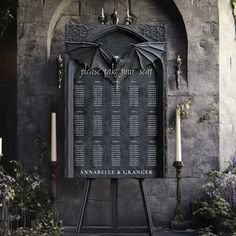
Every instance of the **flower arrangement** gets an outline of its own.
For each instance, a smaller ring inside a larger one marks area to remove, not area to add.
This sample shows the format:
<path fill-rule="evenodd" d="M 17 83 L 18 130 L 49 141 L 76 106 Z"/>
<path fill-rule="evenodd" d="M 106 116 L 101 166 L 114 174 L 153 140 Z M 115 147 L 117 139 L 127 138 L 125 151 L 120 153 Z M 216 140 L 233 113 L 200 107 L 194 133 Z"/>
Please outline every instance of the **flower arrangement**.
<path fill-rule="evenodd" d="M 4 219 L 0 220 L 0 235 L 35 235 L 55 236 L 60 235 L 61 222 L 58 219 L 54 210 L 50 189 L 48 181 L 36 172 L 31 173 L 27 173 L 19 162 L 15 161 L 11 161 L 14 168 L 14 178 L 6 174 L 2 167 L 0 169 L 0 201 L 2 204 L 2 210 L 4 213 Z M 5 205 L 5 210 L 3 209 Z"/>
<path fill-rule="evenodd" d="M 1 212 L 0 225 L 0 235 L 19 236 L 29 235 L 36 236 L 59 236 L 61 232 L 61 221 L 59 221 L 54 206 L 52 198 L 50 182 L 45 172 L 43 163 L 47 162 L 48 158 L 48 150 L 47 145 L 40 136 L 36 136 L 35 144 L 39 150 L 39 159 L 38 163 L 33 163 L 33 169 L 30 173 L 24 170 L 22 164 L 17 161 L 10 161 L 14 174 L 11 176 L 7 174 L 0 164 L 0 208 Z"/>
<path fill-rule="evenodd" d="M 0 202 L 3 202 L 3 200 L 10 201 L 14 199 L 15 194 L 14 187 L 13 187 L 15 183 L 15 179 L 14 178 L 10 176 L 5 174 L 4 170 L 0 165 Z"/>
<path fill-rule="evenodd" d="M 194 204 L 194 211 L 193 215 L 195 224 L 204 228 L 201 235 L 204 236 L 216 235 L 227 236 L 236 236 L 236 155 L 234 154 L 231 158 L 231 162 L 229 168 L 224 172 L 212 171 L 206 175 L 206 180 L 205 184 L 201 187 L 201 196 L 197 203 Z"/>

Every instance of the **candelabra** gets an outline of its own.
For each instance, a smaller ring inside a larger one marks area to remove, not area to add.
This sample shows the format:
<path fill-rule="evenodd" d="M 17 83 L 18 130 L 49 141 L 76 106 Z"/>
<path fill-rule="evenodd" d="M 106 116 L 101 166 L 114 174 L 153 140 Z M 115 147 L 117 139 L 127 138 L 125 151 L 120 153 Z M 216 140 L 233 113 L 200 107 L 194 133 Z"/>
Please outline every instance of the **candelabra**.
<path fill-rule="evenodd" d="M 98 16 L 98 20 L 100 24 L 104 24 L 103 25 L 108 23 L 109 24 L 117 25 L 119 24 L 119 20 L 118 13 L 116 9 L 114 9 L 112 15 L 111 13 L 110 18 L 111 22 L 108 21 L 108 15 L 104 13 L 104 8 L 102 8 L 102 10 L 101 15 Z M 130 11 L 128 8 L 126 12 L 124 24 L 127 25 L 128 25 L 132 24 L 133 18 L 132 20 L 132 15 L 130 15 Z"/>
<path fill-rule="evenodd" d="M 187 223 L 184 219 L 183 215 L 181 213 L 181 170 L 183 167 L 183 162 L 181 161 L 174 161 L 173 165 L 176 169 L 176 177 L 177 181 L 176 192 L 176 198 L 177 202 L 176 205 L 175 216 L 172 222 L 171 223 L 171 228 L 174 229 L 179 230 L 183 230 L 187 228 Z"/>
<path fill-rule="evenodd" d="M 57 162 L 55 161 L 51 161 L 50 165 L 51 171 L 51 188 L 53 201 L 55 201 L 56 197 L 56 178 L 57 166 Z"/>
<path fill-rule="evenodd" d="M 125 25 L 131 25 L 132 23 L 132 18 L 129 12 L 129 10 L 128 8 L 126 13 L 125 20 Z"/>
<path fill-rule="evenodd" d="M 107 19 L 107 18 L 104 13 L 104 9 L 102 7 L 102 13 L 98 18 L 99 23 L 104 25 L 105 23 L 106 25 Z"/>
<path fill-rule="evenodd" d="M 102 24 L 104 25 L 106 23 L 106 19 L 105 16 L 100 15 L 98 18 L 98 21 Z"/>

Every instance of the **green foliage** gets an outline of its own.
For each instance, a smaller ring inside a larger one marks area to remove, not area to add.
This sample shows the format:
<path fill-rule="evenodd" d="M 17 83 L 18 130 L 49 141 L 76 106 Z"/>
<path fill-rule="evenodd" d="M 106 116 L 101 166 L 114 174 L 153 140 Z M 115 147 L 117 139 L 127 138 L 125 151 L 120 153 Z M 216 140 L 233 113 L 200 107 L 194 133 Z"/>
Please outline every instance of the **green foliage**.
<path fill-rule="evenodd" d="M 15 184 L 14 188 L 15 192 L 15 196 L 13 200 L 10 202 L 12 206 L 18 206 L 21 211 L 25 211 L 26 210 L 32 212 L 41 212 L 45 213 L 45 210 L 49 209 L 52 204 L 50 191 L 49 190 L 49 183 L 36 172 L 30 173 L 30 174 L 25 171 L 24 171 L 22 166 L 19 162 L 15 161 L 11 161 L 14 166 L 15 178 Z"/>
<path fill-rule="evenodd" d="M 31 234 L 35 234 L 37 231 L 37 235 L 46 235 L 55 236 L 60 235 L 61 230 L 60 229 L 61 223 L 58 219 L 55 213 L 56 212 L 50 211 L 46 214 L 42 215 L 42 218 L 36 219 L 36 220 L 32 222 L 32 227 L 30 228 L 30 232 Z"/>
<path fill-rule="evenodd" d="M 213 171 L 206 174 L 206 180 L 205 184 L 201 187 L 201 196 L 199 200 L 194 204 L 194 210 L 193 215 L 196 226 L 204 227 L 201 232 L 201 236 L 211 236 L 215 235 L 230 236 L 235 236 L 236 228 L 236 175 L 228 171 L 224 172 Z"/>
<path fill-rule="evenodd" d="M 13 191 L 12 198 L 8 197 L 9 209 L 10 215 L 8 216 L 11 220 L 13 224 L 17 225 L 16 230 L 12 230 L 12 232 L 8 235 L 14 235 L 18 236 L 23 235 L 27 236 L 34 235 L 42 235 L 55 236 L 60 235 L 61 223 L 58 219 L 55 213 L 53 206 L 52 198 L 50 190 L 50 185 L 48 181 L 44 178 L 36 171 L 29 173 L 25 171 L 20 163 L 16 161 L 12 161 L 14 168 L 14 180 L 11 176 L 9 178 L 13 179 L 10 186 Z"/>
<path fill-rule="evenodd" d="M 48 178 L 42 176 L 43 170 L 49 159 L 49 155 L 47 143 L 46 143 L 39 134 L 35 140 L 35 144 L 38 148 L 39 152 L 39 162 L 34 164 L 33 171 L 29 173 L 23 168 L 22 164 L 16 161 L 11 161 L 15 175 L 12 177 L 6 174 L 1 165 L 0 168 L 0 202 L 7 201 L 9 215 L 5 217 L 10 221 L 13 228 L 9 232 L 7 225 L 0 226 L 0 235 L 31 236 L 59 236 L 61 232 L 61 223 L 55 213 L 51 192 L 51 184 Z"/>
<path fill-rule="evenodd" d="M 185 120 L 191 117 L 192 113 L 191 115 L 191 109 L 194 101 L 192 96 L 190 95 L 191 97 L 185 101 L 181 102 L 176 106 L 180 108 L 180 116 L 182 120 Z M 170 133 L 174 133 L 175 131 L 175 124 L 176 126 L 175 116 L 172 116 L 173 120 L 170 121 L 168 125 L 167 131 Z"/>
<path fill-rule="evenodd" d="M 8 8 L 6 11 L 2 12 L 1 11 L 0 18 L 0 38 L 1 38 L 7 29 L 10 23 L 11 24 L 14 20 L 14 18 L 12 14 L 11 15 L 11 10 Z"/>
<path fill-rule="evenodd" d="M 40 217 L 39 217 L 31 222 L 31 227 L 29 228 L 21 227 L 10 234 L 13 236 L 43 236 L 57 236 L 61 235 L 61 222 L 59 221 L 58 220 L 54 212 L 50 211 L 47 212 L 49 213 L 42 215 L 41 219 Z"/>
<path fill-rule="evenodd" d="M 213 116 L 217 114 L 218 112 L 218 104 L 216 103 L 212 103 L 210 104 L 209 105 L 209 110 L 199 118 L 199 122 L 202 123 L 208 122 L 209 123 Z"/>
<path fill-rule="evenodd" d="M 208 233 L 216 233 L 217 235 L 232 236 L 233 236 L 236 231 L 236 217 L 235 212 L 233 212 L 230 206 L 230 205 L 225 199 L 218 195 L 217 195 L 210 201 L 206 201 L 198 202 L 196 206 L 195 205 L 196 209 L 194 212 L 194 219 L 196 225 L 199 226 L 206 227 L 203 234 L 201 235 L 212 235 Z"/>
<path fill-rule="evenodd" d="M 177 107 L 181 108 L 180 109 L 180 115 L 181 119 L 186 120 L 184 119 L 188 119 L 191 115 L 191 111 L 190 111 L 193 104 L 193 97 L 191 97 L 191 98 L 185 101 L 180 103 Z"/>
<path fill-rule="evenodd" d="M 9 201 L 9 200 L 13 200 L 15 196 L 15 192 L 14 187 L 15 183 L 15 179 L 5 173 L 5 172 L 1 165 L 0 168 L 0 202 L 3 202 L 4 200 Z"/>
<path fill-rule="evenodd" d="M 200 234 L 200 236 L 217 236 L 217 235 L 212 233 L 212 227 L 211 226 L 201 229 Z"/>
<path fill-rule="evenodd" d="M 202 201 L 198 203 L 197 208 L 194 213 L 195 216 L 201 217 L 206 223 L 211 222 L 209 223 L 213 224 L 219 220 L 217 219 L 224 219 L 229 217 L 231 213 L 231 209 L 230 205 L 225 199 L 218 195 L 215 195 L 212 199 L 211 201 Z"/>

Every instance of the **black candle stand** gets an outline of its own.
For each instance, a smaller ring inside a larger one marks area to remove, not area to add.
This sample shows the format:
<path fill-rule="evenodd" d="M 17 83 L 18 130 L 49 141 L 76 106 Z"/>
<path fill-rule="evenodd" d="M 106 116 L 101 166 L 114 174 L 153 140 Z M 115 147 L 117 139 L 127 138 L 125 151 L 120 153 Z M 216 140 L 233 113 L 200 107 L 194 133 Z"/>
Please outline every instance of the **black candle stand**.
<path fill-rule="evenodd" d="M 183 230 L 187 229 L 188 224 L 187 223 L 184 219 L 184 218 L 181 212 L 181 171 L 183 167 L 184 166 L 182 161 L 174 161 L 173 165 L 176 169 L 176 177 L 177 181 L 176 192 L 176 198 L 177 202 L 176 205 L 175 216 L 172 222 L 171 223 L 171 229 L 178 230 Z"/>
<path fill-rule="evenodd" d="M 52 197 L 53 199 L 51 200 L 55 201 L 56 197 L 56 177 L 57 167 L 57 163 L 56 161 L 52 161 L 50 162 L 51 174 L 51 185 Z"/>

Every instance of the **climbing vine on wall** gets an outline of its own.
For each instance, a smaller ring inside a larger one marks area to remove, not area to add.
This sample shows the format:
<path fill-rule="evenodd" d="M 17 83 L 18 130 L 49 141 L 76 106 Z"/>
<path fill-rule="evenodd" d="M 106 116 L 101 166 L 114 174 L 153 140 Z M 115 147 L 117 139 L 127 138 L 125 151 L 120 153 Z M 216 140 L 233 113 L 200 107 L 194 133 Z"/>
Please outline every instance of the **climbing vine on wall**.
<path fill-rule="evenodd" d="M 180 107 L 180 116 L 182 120 L 185 120 L 189 118 L 192 114 L 191 113 L 191 109 L 194 101 L 192 96 L 191 98 L 187 99 L 189 100 L 184 101 L 179 104 L 178 105 L 179 109 Z"/>
<path fill-rule="evenodd" d="M 186 100 L 181 102 L 176 106 L 179 107 L 180 111 L 180 116 L 182 120 L 186 120 L 190 118 L 192 114 L 191 111 L 194 101 L 194 99 L 192 95 L 189 96 L 191 97 Z M 175 114 L 173 114 L 173 116 L 170 122 L 169 121 L 168 129 L 167 129 L 170 134 L 173 133 L 174 133 L 176 123 L 175 122 Z"/>
<path fill-rule="evenodd" d="M 219 104 L 214 102 L 214 103 L 209 104 L 208 107 L 208 111 L 205 112 L 199 119 L 199 123 L 203 123 L 207 122 L 210 123 L 210 122 L 213 117 L 214 116 L 218 114 L 219 110 Z"/>

